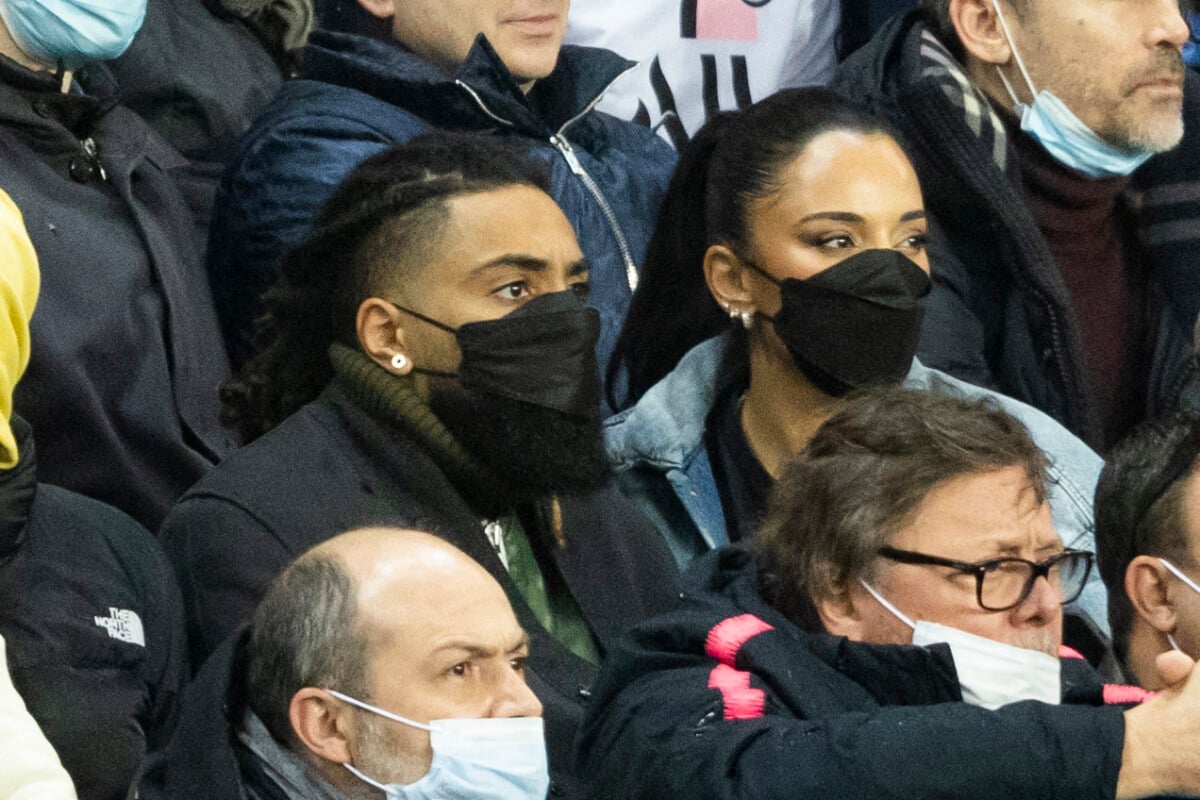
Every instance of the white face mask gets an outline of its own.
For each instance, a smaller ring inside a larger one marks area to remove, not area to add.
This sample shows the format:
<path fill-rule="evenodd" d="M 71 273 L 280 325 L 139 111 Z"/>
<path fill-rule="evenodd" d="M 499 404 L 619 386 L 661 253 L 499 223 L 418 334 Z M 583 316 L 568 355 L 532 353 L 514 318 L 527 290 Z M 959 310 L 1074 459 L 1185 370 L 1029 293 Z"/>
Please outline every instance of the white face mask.
<path fill-rule="evenodd" d="M 923 620 L 915 623 L 887 600 L 865 581 L 859 580 L 864 588 L 885 608 L 913 630 L 912 644 L 920 646 L 942 643 L 950 646 L 964 701 L 970 704 L 993 710 L 1014 702 L 1033 700 L 1056 705 L 1062 700 L 1061 663 L 1059 659 L 1039 651 L 1013 646 L 955 628 Z"/>
<path fill-rule="evenodd" d="M 1025 105 L 1019 101 L 1010 81 L 997 64 L 997 71 L 1014 104 L 1014 111 L 1020 118 L 1022 130 L 1038 141 L 1049 154 L 1062 164 L 1091 178 L 1104 178 L 1129 175 L 1154 154 L 1149 152 L 1129 152 L 1116 147 L 1102 139 L 1074 114 L 1062 100 L 1048 90 L 1037 91 L 1015 44 L 998 0 L 991 0 L 1015 60 L 1033 99 L 1032 105 Z"/>
<path fill-rule="evenodd" d="M 1159 558 L 1159 562 L 1186 585 L 1193 590 L 1200 594 L 1200 586 L 1174 565 L 1165 559 Z M 1178 652 L 1183 652 L 1172 634 L 1167 634 L 1166 638 L 1174 650 Z"/>
<path fill-rule="evenodd" d="M 542 717 L 531 717 L 433 720 L 426 725 L 362 702 L 333 690 L 327 690 L 333 696 L 358 707 L 402 724 L 429 731 L 433 757 L 429 772 L 424 777 L 410 784 L 381 784 L 349 764 L 342 765 L 358 778 L 396 800 L 544 800 L 549 786 L 549 778 Z"/>

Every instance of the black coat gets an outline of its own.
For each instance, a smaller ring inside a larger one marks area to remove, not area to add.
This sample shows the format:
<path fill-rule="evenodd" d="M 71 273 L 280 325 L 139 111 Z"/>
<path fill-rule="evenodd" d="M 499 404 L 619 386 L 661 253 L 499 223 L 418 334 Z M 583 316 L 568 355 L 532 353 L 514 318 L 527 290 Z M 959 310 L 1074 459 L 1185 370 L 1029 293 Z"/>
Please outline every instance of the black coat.
<path fill-rule="evenodd" d="M 1113 798 L 1122 756 L 1124 723 L 1120 708 L 1057 706 L 1025 701 L 992 712 L 963 703 L 948 648 L 866 645 L 831 636 L 804 634 L 760 598 L 754 559 L 742 550 L 727 548 L 706 555 L 689 574 L 684 597 L 677 610 L 641 625 L 610 650 L 577 742 L 577 772 L 589 776 L 592 798 L 653 800 L 682 797 L 698 800 L 752 797 L 761 800 L 819 797 L 824 800 L 972 798 L 983 800 Z M 1103 686 L 1082 660 L 1063 660 L 1064 704 L 1103 703 Z"/>
<path fill-rule="evenodd" d="M 110 78 L 101 67 L 91 72 L 87 86 L 94 94 L 61 94 L 51 74 L 31 72 L 0 56 L 0 186 L 19 206 L 41 266 L 41 293 L 31 324 L 32 354 L 28 371 L 15 392 L 15 407 L 39 433 L 40 478 L 114 505 L 155 531 L 174 500 L 231 447 L 232 438 L 219 427 L 217 390 L 229 373 L 198 248 L 192 215 L 170 174 L 187 163 L 133 113 L 114 103 Z"/>
<path fill-rule="evenodd" d="M 974 383 L 993 388 L 1045 411 L 1094 448 L 1105 449 L 1100 421 L 1087 387 L 1078 322 L 1059 268 L 1024 196 L 1016 154 L 1005 128 L 981 92 L 971 87 L 965 72 L 916 14 L 892 20 L 866 45 L 838 68 L 832 87 L 852 102 L 885 119 L 898 134 L 920 178 L 930 222 L 930 251 L 935 288 L 928 300 L 918 354 L 924 364 Z M 1135 314 L 1131 351 L 1146 353 L 1143 416 L 1150 417 L 1175 409 L 1190 375 L 1191 327 L 1200 308 L 1200 144 L 1200 80 L 1189 74 L 1185 107 L 1187 140 L 1174 151 L 1153 158 L 1136 173 L 1124 205 L 1124 227 L 1139 243 L 1140 282 L 1147 285 L 1143 305 Z"/>
<path fill-rule="evenodd" d="M 218 18 L 201 0 L 155 0 L 147 5 L 145 20 L 132 43 L 121 57 L 107 64 L 120 87 L 121 103 L 142 117 L 162 137 L 189 160 L 188 166 L 172 172 L 193 211 L 201 244 L 206 242 L 216 185 L 239 140 L 278 90 L 282 80 L 279 68 L 247 25 L 239 20 Z"/>
<path fill-rule="evenodd" d="M 480 520 L 440 469 L 405 430 L 379 421 L 347 399 L 334 385 L 265 436 L 233 454 L 186 494 L 165 522 L 160 536 L 179 575 L 195 655 L 202 660 L 249 617 L 271 580 L 298 555 L 335 534 L 363 526 L 386 525 L 420 528 L 444 537 L 484 566 L 505 587 L 518 619 L 532 638 L 527 680 L 544 705 L 552 778 L 568 796 L 574 793 L 562 772 L 570 757 L 570 746 L 596 669 L 558 643 L 535 619 L 485 536 Z M 675 567 L 658 534 L 611 485 L 591 495 L 561 497 L 565 545 L 551 555 L 602 651 L 626 628 L 671 604 L 676 596 Z"/>
<path fill-rule="evenodd" d="M 164 747 L 175 725 L 179 699 L 187 674 L 185 631 L 180 598 L 169 563 L 150 534 L 126 515 L 93 500 L 53 486 L 37 484 L 33 440 L 19 423 L 21 459 L 16 468 L 0 472 L 0 633 L 7 642 L 9 667 L 13 682 L 74 781 L 80 800 L 124 800 L 143 769 L 148 753 Z"/>

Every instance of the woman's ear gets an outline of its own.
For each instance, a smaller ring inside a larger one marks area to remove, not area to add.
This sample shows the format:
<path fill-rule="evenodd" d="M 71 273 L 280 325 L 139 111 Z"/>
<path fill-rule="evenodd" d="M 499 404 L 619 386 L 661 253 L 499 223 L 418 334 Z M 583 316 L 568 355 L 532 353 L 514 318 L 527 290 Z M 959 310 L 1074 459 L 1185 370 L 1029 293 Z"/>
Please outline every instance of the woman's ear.
<path fill-rule="evenodd" d="M 738 256 L 727 245 L 711 245 L 706 252 L 703 264 L 706 283 L 713 298 L 726 313 L 733 315 L 739 314 L 744 311 L 756 312 L 746 279 L 746 267 Z"/>
<path fill-rule="evenodd" d="M 1125 575 L 1125 587 L 1126 593 L 1136 613 L 1149 625 L 1162 634 L 1172 633 L 1177 625 L 1177 612 L 1171 597 L 1171 582 L 1169 573 L 1156 557 L 1140 555 L 1133 559 L 1127 567 Z"/>
<path fill-rule="evenodd" d="M 338 702 L 325 691 L 307 686 L 299 691 L 290 700 L 288 711 L 289 721 L 293 732 L 301 744 L 314 755 L 333 763 L 347 763 L 351 761 L 350 737 L 352 733 L 350 716 L 345 704 Z"/>
<path fill-rule="evenodd" d="M 407 349 L 405 333 L 401 323 L 401 316 L 392 304 L 379 298 L 368 298 L 360 304 L 356 317 L 356 332 L 359 343 L 364 352 L 381 367 L 396 375 L 407 375 L 412 371 L 413 361 Z"/>

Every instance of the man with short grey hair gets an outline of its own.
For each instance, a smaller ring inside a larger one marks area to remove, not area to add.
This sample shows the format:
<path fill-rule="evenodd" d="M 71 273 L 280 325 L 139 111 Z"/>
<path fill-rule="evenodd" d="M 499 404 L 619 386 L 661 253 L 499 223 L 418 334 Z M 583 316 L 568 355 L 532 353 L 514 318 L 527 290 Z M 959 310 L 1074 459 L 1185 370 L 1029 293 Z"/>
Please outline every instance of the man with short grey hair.
<path fill-rule="evenodd" d="M 1140 420 L 1177 407 L 1189 372 L 1189 332 L 1200 308 L 1200 282 L 1195 278 L 1200 248 L 1200 82 L 1185 70 L 1181 50 L 1190 35 L 1177 0 L 1096 3 L 1092 0 L 921 0 L 920 10 L 893 20 L 838 69 L 832 86 L 849 99 L 877 111 L 895 127 L 921 179 L 930 220 L 930 255 L 935 287 L 927 305 L 919 354 L 924 364 L 999 390 L 1051 414 L 1102 454 Z"/>
<path fill-rule="evenodd" d="M 528 641 L 501 587 L 487 571 L 455 547 L 432 534 L 386 528 L 352 530 L 324 542 L 297 559 L 273 583 L 256 612 L 249 630 L 212 656 L 199 675 L 158 787 L 163 797 L 377 800 L 384 795 L 409 798 L 464 797 L 543 800 L 549 785 L 540 703 L 524 680 Z"/>

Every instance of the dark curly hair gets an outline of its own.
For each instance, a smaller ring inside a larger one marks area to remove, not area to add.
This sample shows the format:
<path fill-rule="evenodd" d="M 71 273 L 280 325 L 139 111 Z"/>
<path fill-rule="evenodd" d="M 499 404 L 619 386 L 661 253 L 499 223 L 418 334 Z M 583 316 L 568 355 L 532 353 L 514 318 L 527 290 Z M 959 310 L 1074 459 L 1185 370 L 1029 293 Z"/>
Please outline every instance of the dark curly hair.
<path fill-rule="evenodd" d="M 405 280 L 418 273 L 422 252 L 435 243 L 447 219 L 446 202 L 455 196 L 478 193 L 513 185 L 528 185 L 549 192 L 548 166 L 531 161 L 520 148 L 501 139 L 480 134 L 441 132 L 426 134 L 365 160 L 336 190 L 322 210 L 305 242 L 285 256 L 278 280 L 264 296 L 264 313 L 256 322 L 253 357 L 221 388 L 222 420 L 248 443 L 272 428 L 297 409 L 317 396 L 333 375 L 327 351 L 334 341 L 356 347 L 355 315 L 363 299 L 390 291 L 403 291 Z"/>

